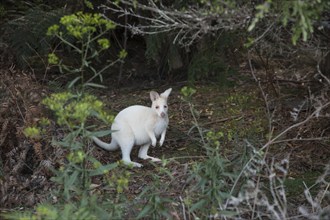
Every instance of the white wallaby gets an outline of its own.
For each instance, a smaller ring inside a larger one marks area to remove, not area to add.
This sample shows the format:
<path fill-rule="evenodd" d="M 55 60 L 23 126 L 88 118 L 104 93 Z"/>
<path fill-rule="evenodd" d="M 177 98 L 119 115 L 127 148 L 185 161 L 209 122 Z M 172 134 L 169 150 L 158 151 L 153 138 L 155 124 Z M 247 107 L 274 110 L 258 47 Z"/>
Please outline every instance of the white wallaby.
<path fill-rule="evenodd" d="M 131 164 L 136 167 L 141 167 L 142 164 L 131 161 L 130 154 L 133 146 L 140 146 L 138 156 L 142 159 L 150 159 L 156 162 L 161 160 L 147 155 L 150 144 L 155 147 L 158 139 L 160 135 L 160 146 L 162 146 L 165 140 L 166 131 L 169 121 L 167 99 L 173 88 L 169 88 L 164 92 L 159 95 L 157 92 L 151 91 L 150 96 L 152 103 L 151 108 L 149 107 L 138 105 L 130 106 L 119 112 L 115 118 L 111 128 L 113 130 L 111 143 L 108 144 L 95 137 L 92 138 L 96 144 L 104 149 L 112 151 L 118 149 L 120 146 L 122 154 L 122 161 L 126 164 Z"/>

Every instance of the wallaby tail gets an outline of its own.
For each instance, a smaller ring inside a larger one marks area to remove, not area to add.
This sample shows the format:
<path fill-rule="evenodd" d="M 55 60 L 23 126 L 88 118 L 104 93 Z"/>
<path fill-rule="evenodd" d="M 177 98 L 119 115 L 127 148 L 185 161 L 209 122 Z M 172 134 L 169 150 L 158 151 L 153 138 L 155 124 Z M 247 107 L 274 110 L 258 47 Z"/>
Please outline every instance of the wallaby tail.
<path fill-rule="evenodd" d="M 117 149 L 118 149 L 118 145 L 113 141 L 112 140 L 110 144 L 108 144 L 102 141 L 96 137 L 92 137 L 93 141 L 100 147 L 104 149 L 109 151 L 113 151 Z"/>

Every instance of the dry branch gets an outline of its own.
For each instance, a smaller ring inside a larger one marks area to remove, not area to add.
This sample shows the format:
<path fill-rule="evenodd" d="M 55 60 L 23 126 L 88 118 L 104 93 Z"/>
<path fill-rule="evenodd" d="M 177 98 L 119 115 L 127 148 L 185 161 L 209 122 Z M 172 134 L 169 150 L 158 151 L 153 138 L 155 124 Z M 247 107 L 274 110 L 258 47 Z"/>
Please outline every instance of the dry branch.
<path fill-rule="evenodd" d="M 177 43 L 184 46 L 188 46 L 207 34 L 216 34 L 220 31 L 227 30 L 236 30 L 246 28 L 250 20 L 252 7 L 244 7 L 246 6 L 232 8 L 227 7 L 225 11 L 221 13 L 216 11 L 208 10 L 207 12 L 196 6 L 183 10 L 179 10 L 172 7 L 165 6 L 162 4 L 157 4 L 151 0 L 144 4 L 131 0 L 121 0 L 121 4 L 117 4 L 112 1 L 107 1 L 107 4 L 100 7 L 105 11 L 109 11 L 118 15 L 118 19 L 124 15 L 139 21 L 137 24 L 125 23 L 121 23 L 117 21 L 117 25 L 129 29 L 133 35 L 147 35 L 168 32 L 176 34 L 172 43 Z"/>

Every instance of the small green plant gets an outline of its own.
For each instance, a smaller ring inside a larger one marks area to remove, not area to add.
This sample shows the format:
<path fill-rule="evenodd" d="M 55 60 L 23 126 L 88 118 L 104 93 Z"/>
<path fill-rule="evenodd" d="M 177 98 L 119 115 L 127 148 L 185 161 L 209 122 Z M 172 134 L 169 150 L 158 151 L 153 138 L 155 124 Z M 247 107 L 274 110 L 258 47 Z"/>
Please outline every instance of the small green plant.
<path fill-rule="evenodd" d="M 235 214 L 235 213 L 219 211 L 219 204 L 223 203 L 231 196 L 229 192 L 231 184 L 233 183 L 236 176 L 235 172 L 232 168 L 231 162 L 222 155 L 222 148 L 219 139 L 223 138 L 223 134 L 220 132 L 209 131 L 206 136 L 206 143 L 203 147 L 206 152 L 206 156 L 202 161 L 194 163 L 191 170 L 189 180 L 190 181 L 194 182 L 194 186 L 188 191 L 194 192 L 195 195 L 190 199 L 190 203 L 187 206 L 190 213 L 201 218 L 206 218 L 218 214 L 222 214 L 225 216 L 229 216 Z"/>
<path fill-rule="evenodd" d="M 185 86 L 181 89 L 182 99 L 182 100 L 188 104 L 190 112 L 193 118 L 193 126 L 190 130 L 194 129 L 196 128 L 199 134 L 202 144 L 205 144 L 203 130 L 199 125 L 198 122 L 198 114 L 196 110 L 192 101 L 192 97 L 196 92 L 196 90 L 194 88 L 186 86 Z"/>
<path fill-rule="evenodd" d="M 93 132 L 89 131 L 89 127 L 86 122 L 92 117 L 95 117 L 108 124 L 112 122 L 113 116 L 104 111 L 104 107 L 102 102 L 92 95 L 86 95 L 78 96 L 69 92 L 64 92 L 62 93 L 52 94 L 51 96 L 43 100 L 43 104 L 44 104 L 55 113 L 59 125 L 66 128 L 69 133 L 60 141 L 55 142 L 55 144 L 68 149 L 69 152 L 67 157 L 68 163 L 60 172 L 65 175 L 57 178 L 57 182 L 68 181 L 68 185 L 65 183 L 63 188 L 66 200 L 70 200 L 72 196 L 70 194 L 71 189 L 76 187 L 84 190 L 88 189 L 90 182 L 90 176 L 102 174 L 116 165 L 104 166 L 99 166 L 95 158 L 90 157 L 88 148 L 91 136 L 99 136 L 108 135 L 111 131 L 107 130 L 105 131 Z M 89 170 L 89 163 L 94 165 L 93 169 Z M 78 167 L 81 169 L 74 169 Z"/>
<path fill-rule="evenodd" d="M 195 196 L 188 196 L 185 201 L 189 213 L 198 218 L 207 218 L 216 214 L 219 214 L 219 204 L 221 204 L 231 196 L 229 193 L 231 183 L 233 182 L 236 175 L 232 168 L 231 162 L 222 155 L 222 149 L 220 140 L 224 138 L 224 133 L 220 131 L 218 132 L 211 131 L 205 132 L 199 125 L 194 112 L 195 112 L 194 106 L 191 102 L 191 96 L 197 91 L 188 87 L 183 87 L 181 91 L 184 100 L 189 103 L 190 110 L 193 115 L 194 121 L 194 126 L 198 129 L 200 137 L 202 141 L 202 146 L 205 151 L 205 157 L 202 161 L 194 163 L 190 173 L 189 182 L 194 182 L 193 187 L 188 190 L 195 193 L 187 193 Z M 230 212 L 223 212 L 222 214 L 227 216 L 235 214 Z"/>
<path fill-rule="evenodd" d="M 115 219 L 120 219 L 121 215 L 114 215 L 117 214 L 121 211 L 121 207 L 117 206 L 113 208 L 116 213 L 110 214 L 102 209 L 101 210 L 97 196 L 93 195 L 92 196 L 80 198 L 81 202 L 77 204 L 69 203 L 64 204 L 60 206 L 57 205 L 43 204 L 38 205 L 33 213 L 29 211 L 17 212 L 9 213 L 1 215 L 8 220 L 37 220 L 41 219 L 62 220 L 68 220 L 75 219 L 80 220 L 93 219 L 97 219 L 108 220 L 110 215 Z M 113 206 L 112 202 L 106 202 L 102 201 L 102 206 L 108 206 L 105 208 L 109 209 Z"/>
<path fill-rule="evenodd" d="M 149 218 L 154 219 L 160 219 L 164 218 L 168 219 L 172 219 L 171 211 L 170 206 L 174 201 L 170 196 L 166 194 L 167 187 L 163 184 L 162 178 L 166 177 L 173 181 L 174 176 L 169 172 L 165 166 L 166 162 L 162 164 L 164 165 L 156 168 L 157 174 L 151 174 L 152 184 L 145 188 L 139 195 L 139 200 L 146 201 L 142 209 L 138 215 L 137 219 Z"/>
<path fill-rule="evenodd" d="M 40 134 L 40 132 L 39 128 L 32 126 L 34 127 L 29 127 L 25 128 L 23 132 L 25 136 L 32 138 L 39 138 Z"/>
<path fill-rule="evenodd" d="M 263 117 L 264 114 L 262 108 L 258 107 L 260 105 L 256 99 L 254 93 L 234 93 L 224 97 L 226 98 L 223 101 L 224 108 L 222 113 L 231 117 L 236 117 L 232 120 L 229 120 L 223 124 L 223 131 L 225 135 L 225 140 L 227 143 L 233 140 L 238 139 L 251 138 L 255 139 L 257 135 L 258 137 L 262 136 L 265 131 L 265 121 Z M 246 112 L 253 112 L 254 119 L 244 120 L 244 115 L 246 115 Z"/>
<path fill-rule="evenodd" d="M 5 16 L 7 12 L 6 11 L 5 7 L 1 4 L 0 5 L 0 16 L 1 18 Z"/>

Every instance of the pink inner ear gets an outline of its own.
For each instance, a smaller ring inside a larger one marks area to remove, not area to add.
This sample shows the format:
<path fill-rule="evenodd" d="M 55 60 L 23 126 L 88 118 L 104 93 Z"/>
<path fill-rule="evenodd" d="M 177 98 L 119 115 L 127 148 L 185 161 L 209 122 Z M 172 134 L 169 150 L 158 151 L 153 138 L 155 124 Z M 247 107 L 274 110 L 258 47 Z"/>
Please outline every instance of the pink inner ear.
<path fill-rule="evenodd" d="M 160 97 L 158 93 L 153 91 L 150 92 L 150 97 L 152 101 L 154 101 L 158 99 Z"/>

